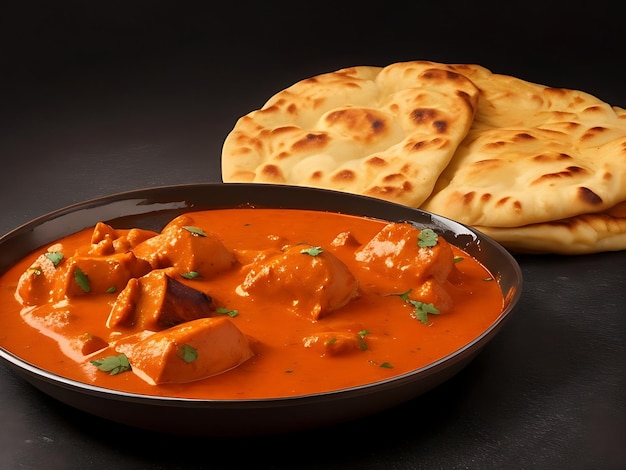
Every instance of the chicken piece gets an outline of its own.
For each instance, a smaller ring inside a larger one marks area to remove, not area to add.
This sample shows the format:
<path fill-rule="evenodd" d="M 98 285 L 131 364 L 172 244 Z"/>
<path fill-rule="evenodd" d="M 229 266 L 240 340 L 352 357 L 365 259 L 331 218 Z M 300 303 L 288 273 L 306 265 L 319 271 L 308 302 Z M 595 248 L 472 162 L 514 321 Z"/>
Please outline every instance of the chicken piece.
<path fill-rule="evenodd" d="M 135 228 L 129 229 L 116 229 L 102 222 L 98 222 L 94 228 L 91 239 L 91 246 L 87 253 L 101 256 L 128 251 L 140 243 L 159 234 L 153 231 Z"/>
<path fill-rule="evenodd" d="M 77 255 L 67 259 L 59 268 L 55 284 L 53 298 L 60 299 L 64 297 L 75 297 L 90 293 L 101 294 L 108 292 L 119 292 L 125 287 L 129 279 L 142 276 L 151 270 L 151 265 L 144 260 L 136 258 L 132 251 L 104 256 L 85 256 Z"/>
<path fill-rule="evenodd" d="M 114 239 L 118 238 L 116 231 L 113 227 L 107 224 L 102 222 L 98 222 L 95 226 L 93 230 L 91 240 L 91 244 L 97 244 L 102 241 L 106 239 Z"/>
<path fill-rule="evenodd" d="M 82 360 L 86 356 L 90 355 L 107 347 L 108 346 L 108 342 L 98 336 L 93 335 L 89 333 L 84 333 L 76 336 L 67 338 L 67 342 L 64 348 L 62 345 L 62 348 L 68 357 L 75 357 L 78 361 Z"/>
<path fill-rule="evenodd" d="M 353 234 L 349 231 L 345 231 L 340 233 L 335 237 L 331 243 L 332 247 L 346 247 L 357 248 L 360 244 Z"/>
<path fill-rule="evenodd" d="M 453 301 L 451 296 L 442 284 L 431 278 L 416 288 L 411 290 L 411 291 L 408 295 L 409 298 L 426 304 L 433 304 L 441 314 L 446 313 L 450 311 L 453 305 Z"/>
<path fill-rule="evenodd" d="M 47 249 L 46 253 L 39 256 L 19 278 L 15 296 L 16 300 L 25 306 L 31 306 L 40 305 L 50 300 L 50 293 L 56 281 L 57 275 L 57 271 L 54 261 L 47 256 L 57 253 L 62 253 L 62 244 L 56 244 Z M 61 260 L 58 257 L 57 261 Z"/>
<path fill-rule="evenodd" d="M 305 347 L 315 349 L 323 356 L 327 355 L 332 356 L 341 355 L 357 351 L 364 351 L 367 347 L 364 338 L 358 332 L 348 331 L 326 331 L 303 337 L 303 343 Z"/>
<path fill-rule="evenodd" d="M 196 272 L 204 278 L 209 278 L 229 269 L 236 263 L 235 255 L 226 248 L 215 234 L 203 230 L 193 225 L 193 220 L 186 214 L 175 219 L 166 226 L 159 235 L 148 239 L 134 247 L 133 251 L 137 256 L 149 262 L 154 269 L 173 267 L 180 273 Z"/>
<path fill-rule="evenodd" d="M 273 302 L 299 315 L 310 318 L 315 321 L 340 308 L 359 295 L 359 283 L 344 263 L 331 253 L 323 250 L 316 254 L 317 247 L 306 245 L 296 245 L 285 248 L 282 253 L 262 260 L 247 267 L 249 271 L 243 281 L 236 289 L 240 295 L 264 296 L 271 297 Z"/>
<path fill-rule="evenodd" d="M 361 288 L 365 291 L 381 294 L 396 294 L 405 292 L 410 289 L 415 289 L 431 278 L 443 285 L 454 268 L 454 258 L 452 248 L 443 237 L 438 237 L 437 243 L 430 247 L 419 247 L 418 242 L 418 237 L 421 231 L 408 223 L 389 223 L 367 243 L 355 251 L 355 259 L 359 262 L 360 268 L 358 275 L 361 282 Z"/>
<path fill-rule="evenodd" d="M 123 289 L 130 278 L 142 276 L 151 270 L 151 266 L 146 261 L 136 258 L 132 252 L 119 253 L 106 256 L 90 255 L 77 255 L 67 258 L 62 257 L 62 246 L 56 245 L 48 249 L 47 253 L 41 255 L 20 277 L 16 291 L 16 299 L 24 305 L 40 305 L 48 301 L 57 302 L 66 297 L 74 297 L 91 293 L 102 294 L 108 292 L 114 292 Z M 58 264 L 52 261 L 55 255 L 61 256 L 55 260 Z"/>
<path fill-rule="evenodd" d="M 251 358 L 254 354 L 245 335 L 226 317 L 214 317 L 194 320 L 153 334 L 129 347 L 122 346 L 117 348 L 120 352 L 124 352 L 128 357 L 134 373 L 147 382 L 153 385 L 169 383 L 184 383 L 202 379 L 222 373 L 236 367 Z"/>
<path fill-rule="evenodd" d="M 163 270 L 153 270 L 145 276 L 130 280 L 125 288 L 116 299 L 106 323 L 107 327 L 113 329 L 118 328 L 134 330 L 144 330 L 159 331 L 181 323 L 209 316 L 214 312 L 215 308 L 211 297 L 204 293 L 172 278 Z"/>

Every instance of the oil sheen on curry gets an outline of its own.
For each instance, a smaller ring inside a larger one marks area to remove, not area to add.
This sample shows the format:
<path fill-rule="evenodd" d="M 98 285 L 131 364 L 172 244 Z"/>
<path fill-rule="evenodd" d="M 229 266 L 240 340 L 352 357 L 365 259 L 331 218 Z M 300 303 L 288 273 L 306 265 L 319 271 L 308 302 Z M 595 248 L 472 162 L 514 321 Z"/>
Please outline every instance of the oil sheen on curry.
<path fill-rule="evenodd" d="M 419 229 L 409 223 L 384 221 L 328 212 L 282 209 L 239 208 L 191 212 L 175 217 L 159 232 L 138 228 L 116 228 L 103 222 L 33 252 L 0 278 L 0 301 L 4 308 L 0 321 L 0 345 L 25 360 L 61 376 L 102 387 L 147 395 L 211 399 L 243 399 L 297 396 L 347 388 L 384 380 L 423 367 L 458 350 L 484 332 L 502 314 L 504 301 L 498 283 L 483 265 L 430 229 Z"/>

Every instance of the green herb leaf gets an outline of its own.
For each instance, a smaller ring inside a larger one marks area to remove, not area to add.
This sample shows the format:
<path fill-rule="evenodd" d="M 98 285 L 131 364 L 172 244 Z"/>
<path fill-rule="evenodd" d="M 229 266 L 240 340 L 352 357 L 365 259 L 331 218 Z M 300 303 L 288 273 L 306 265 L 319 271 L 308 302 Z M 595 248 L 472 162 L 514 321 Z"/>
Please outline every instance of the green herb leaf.
<path fill-rule="evenodd" d="M 74 273 L 74 278 L 76 282 L 82 290 L 86 293 L 90 292 L 91 289 L 89 279 L 87 275 L 78 267 L 76 267 Z"/>
<path fill-rule="evenodd" d="M 456 263 L 460 262 L 464 260 L 464 257 L 460 256 L 456 256 L 455 258 L 454 256 L 453 262 Z"/>
<path fill-rule="evenodd" d="M 181 273 L 181 276 L 186 279 L 194 279 L 200 277 L 200 275 L 198 272 L 194 271 L 192 271 L 185 273 Z"/>
<path fill-rule="evenodd" d="M 370 330 L 362 330 L 358 332 L 359 343 L 362 350 L 367 350 L 368 348 L 367 344 L 364 338 L 366 335 L 370 334 Z"/>
<path fill-rule="evenodd" d="M 187 363 L 190 363 L 196 360 L 198 356 L 198 351 L 191 346 L 187 344 L 183 344 L 177 351 L 177 355 Z"/>
<path fill-rule="evenodd" d="M 205 232 L 201 229 L 197 227 L 191 226 L 184 226 L 183 229 L 187 230 L 187 231 L 196 236 L 206 237 L 207 236 Z"/>
<path fill-rule="evenodd" d="M 109 356 L 99 360 L 95 360 L 89 361 L 100 370 L 109 373 L 109 375 L 115 375 L 132 370 L 128 359 L 125 354 L 120 354 L 117 356 Z"/>
<path fill-rule="evenodd" d="M 301 252 L 300 253 L 309 255 L 314 257 L 317 256 L 323 252 L 323 249 L 319 246 L 315 246 L 317 247 L 311 247 L 301 250 Z"/>
<path fill-rule="evenodd" d="M 427 324 L 427 318 L 428 314 L 439 314 L 440 312 L 432 303 L 426 304 L 420 301 L 414 300 L 409 297 L 411 290 L 410 288 L 409 290 L 401 294 L 390 294 L 392 295 L 396 295 L 402 298 L 404 302 L 408 303 L 414 307 L 413 316 L 417 319 L 426 324 Z"/>
<path fill-rule="evenodd" d="M 379 363 L 373 360 L 369 360 L 369 363 L 382 368 L 393 368 L 393 366 L 389 363 L 387 362 Z"/>
<path fill-rule="evenodd" d="M 63 258 L 63 253 L 58 251 L 56 252 L 49 252 L 45 254 L 46 258 L 47 258 L 52 262 L 54 266 L 57 266 Z"/>
<path fill-rule="evenodd" d="M 400 294 L 392 294 L 390 295 L 395 295 L 400 296 L 403 301 L 408 302 L 409 300 L 409 296 L 412 290 L 413 289 L 410 289 L 405 292 Z"/>
<path fill-rule="evenodd" d="M 438 235 L 431 229 L 422 229 L 418 237 L 418 246 L 422 248 L 428 247 L 432 247 L 436 245 L 438 240 Z"/>
<path fill-rule="evenodd" d="M 111 293 L 115 293 L 116 291 L 116 287 L 114 286 L 112 286 L 108 288 L 105 292 L 111 294 Z"/>
<path fill-rule="evenodd" d="M 224 307 L 220 307 L 216 309 L 216 313 L 223 314 L 228 315 L 228 316 L 233 318 L 239 315 L 239 314 L 238 310 L 234 309 L 229 309 Z"/>
<path fill-rule="evenodd" d="M 414 308 L 414 314 L 415 318 L 421 321 L 422 323 L 427 324 L 428 320 L 428 314 L 439 314 L 440 312 L 432 303 L 426 304 L 422 302 L 414 300 L 409 300 L 409 302 Z"/>

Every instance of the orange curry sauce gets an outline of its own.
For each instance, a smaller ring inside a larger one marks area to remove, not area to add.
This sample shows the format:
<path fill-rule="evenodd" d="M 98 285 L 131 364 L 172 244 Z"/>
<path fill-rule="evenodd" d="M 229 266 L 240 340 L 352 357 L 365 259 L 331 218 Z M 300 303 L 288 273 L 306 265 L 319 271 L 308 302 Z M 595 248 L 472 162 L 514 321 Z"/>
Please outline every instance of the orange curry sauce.
<path fill-rule="evenodd" d="M 102 387 L 141 394 L 206 399 L 243 399 L 294 396 L 329 391 L 383 380 L 420 368 L 458 350 L 486 330 L 503 311 L 503 296 L 497 283 L 479 262 L 438 236 L 432 246 L 420 246 L 420 231 L 412 226 L 334 213 L 279 209 L 223 209 L 188 213 L 173 220 L 159 233 L 138 229 L 116 229 L 103 223 L 32 253 L 0 277 L 0 345 L 24 360 L 62 376 Z M 91 363 L 124 352 L 133 370 L 111 375 Z M 46 251 L 58 255 L 44 257 Z"/>

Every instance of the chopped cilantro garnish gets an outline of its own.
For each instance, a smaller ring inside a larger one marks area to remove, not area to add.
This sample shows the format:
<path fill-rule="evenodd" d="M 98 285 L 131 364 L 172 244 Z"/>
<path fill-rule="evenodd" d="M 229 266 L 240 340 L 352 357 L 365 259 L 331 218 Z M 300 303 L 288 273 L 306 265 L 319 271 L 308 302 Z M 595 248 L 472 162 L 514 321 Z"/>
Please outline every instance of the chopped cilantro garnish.
<path fill-rule="evenodd" d="M 453 262 L 456 263 L 460 262 L 464 260 L 464 257 L 460 256 L 456 256 L 455 258 L 454 256 Z"/>
<path fill-rule="evenodd" d="M 223 307 L 216 308 L 216 312 L 220 314 L 224 314 L 234 318 L 234 317 L 238 316 L 239 312 L 235 309 L 231 309 Z"/>
<path fill-rule="evenodd" d="M 411 299 L 409 296 L 411 292 L 411 288 L 409 290 L 403 293 L 399 294 L 390 294 L 399 296 L 405 302 L 411 304 L 414 308 L 413 312 L 413 316 L 420 321 L 425 324 L 427 323 L 427 318 L 428 314 L 438 314 L 441 312 L 431 303 L 427 304 L 423 302 Z"/>
<path fill-rule="evenodd" d="M 413 300 L 409 300 L 409 303 L 415 308 L 413 313 L 416 319 L 420 320 L 422 323 L 427 324 L 428 320 L 428 314 L 438 314 L 441 312 L 431 303 L 427 304 L 419 301 Z"/>
<path fill-rule="evenodd" d="M 181 276 L 186 279 L 194 279 L 200 277 L 200 275 L 198 272 L 194 271 L 192 271 L 185 273 L 181 273 Z"/>
<path fill-rule="evenodd" d="M 108 288 L 105 292 L 111 294 L 111 293 L 115 293 L 116 291 L 116 287 L 114 286 L 112 286 Z"/>
<path fill-rule="evenodd" d="M 314 257 L 317 256 L 323 252 L 322 248 L 318 246 L 314 247 L 310 247 L 302 250 L 301 251 L 300 253 L 309 255 Z"/>
<path fill-rule="evenodd" d="M 402 298 L 403 301 L 408 302 L 409 300 L 409 295 L 412 290 L 413 289 L 410 289 L 405 292 L 400 294 L 390 294 L 392 295 L 396 295 Z"/>
<path fill-rule="evenodd" d="M 120 354 L 117 356 L 109 356 L 99 360 L 95 360 L 89 361 L 101 371 L 107 372 L 111 375 L 117 375 L 117 374 L 131 370 L 131 366 L 127 357 L 125 354 Z"/>
<path fill-rule="evenodd" d="M 177 351 L 177 355 L 187 363 L 190 363 L 196 360 L 198 356 L 198 350 L 187 344 L 183 344 Z"/>
<path fill-rule="evenodd" d="M 54 266 L 57 266 L 63 258 L 63 253 L 58 251 L 56 252 L 49 252 L 45 254 L 46 258 L 47 258 L 52 262 Z"/>
<path fill-rule="evenodd" d="M 86 293 L 90 292 L 91 288 L 88 276 L 78 267 L 76 267 L 74 273 L 74 278 L 76 282 L 82 290 Z"/>
<path fill-rule="evenodd" d="M 373 360 L 369 360 L 369 363 L 382 368 L 394 368 L 392 367 L 394 366 L 387 362 L 379 363 Z"/>
<path fill-rule="evenodd" d="M 196 236 L 206 237 L 207 236 L 205 232 L 201 229 L 197 227 L 191 226 L 184 226 L 183 229 L 187 230 L 187 231 Z"/>
<path fill-rule="evenodd" d="M 426 228 L 421 231 L 418 236 L 418 246 L 422 248 L 428 247 L 432 247 L 436 245 L 438 240 L 438 235 L 431 229 Z"/>
<path fill-rule="evenodd" d="M 364 337 L 370 333 L 368 330 L 362 330 L 358 332 L 359 343 L 362 350 L 367 350 L 368 348 L 367 344 Z"/>

